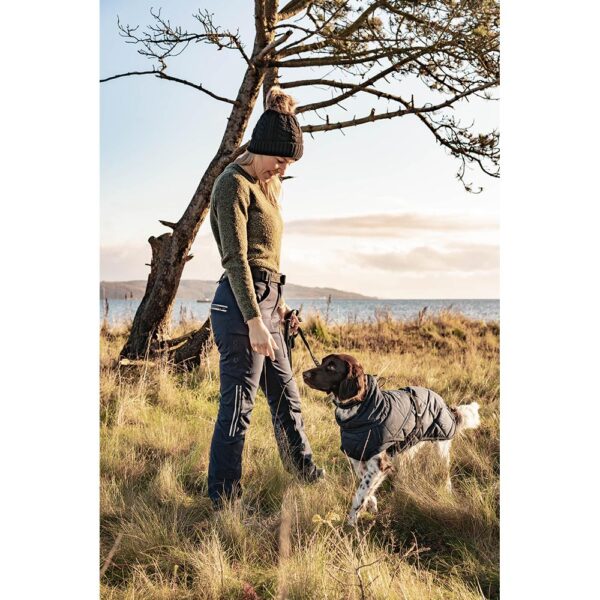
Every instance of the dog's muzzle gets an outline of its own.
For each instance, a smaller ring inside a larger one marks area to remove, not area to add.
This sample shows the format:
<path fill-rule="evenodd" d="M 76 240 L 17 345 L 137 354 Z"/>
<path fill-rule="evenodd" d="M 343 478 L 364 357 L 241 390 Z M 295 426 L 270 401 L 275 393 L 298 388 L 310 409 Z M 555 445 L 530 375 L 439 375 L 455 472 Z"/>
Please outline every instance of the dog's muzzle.
<path fill-rule="evenodd" d="M 307 371 L 305 371 L 302 373 L 303 381 L 308 384 L 312 381 L 313 377 L 313 373 L 309 370 Z"/>

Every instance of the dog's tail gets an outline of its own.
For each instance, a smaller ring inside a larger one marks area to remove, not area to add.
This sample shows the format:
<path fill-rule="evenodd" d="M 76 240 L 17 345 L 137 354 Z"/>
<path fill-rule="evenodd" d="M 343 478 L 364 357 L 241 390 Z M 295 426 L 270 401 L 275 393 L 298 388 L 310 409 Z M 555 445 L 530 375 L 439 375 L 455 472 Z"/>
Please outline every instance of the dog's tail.
<path fill-rule="evenodd" d="M 457 418 L 457 432 L 467 429 L 475 429 L 480 426 L 479 405 L 476 401 L 469 404 L 453 407 L 453 409 Z"/>

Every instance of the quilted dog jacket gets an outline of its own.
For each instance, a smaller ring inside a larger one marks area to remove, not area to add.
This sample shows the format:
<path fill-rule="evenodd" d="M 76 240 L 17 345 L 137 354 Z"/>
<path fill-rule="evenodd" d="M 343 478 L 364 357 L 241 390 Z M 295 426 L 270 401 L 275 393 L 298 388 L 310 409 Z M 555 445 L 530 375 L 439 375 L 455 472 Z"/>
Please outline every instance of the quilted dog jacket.
<path fill-rule="evenodd" d="M 341 430 L 341 450 L 353 459 L 365 461 L 386 449 L 393 454 L 404 450 L 420 441 L 449 440 L 456 434 L 456 417 L 438 394 L 426 388 L 420 387 L 406 387 L 399 390 L 387 391 L 380 390 L 374 376 L 367 375 L 365 399 L 346 408 L 338 406 L 335 413 L 336 420 Z"/>

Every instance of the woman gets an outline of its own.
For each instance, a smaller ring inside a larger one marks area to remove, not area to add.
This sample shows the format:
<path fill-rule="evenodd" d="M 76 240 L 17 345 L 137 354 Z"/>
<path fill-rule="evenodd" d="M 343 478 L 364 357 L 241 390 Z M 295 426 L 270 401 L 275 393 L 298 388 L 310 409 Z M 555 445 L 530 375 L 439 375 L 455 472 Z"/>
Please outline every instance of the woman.
<path fill-rule="evenodd" d="M 208 475 L 208 490 L 213 503 L 218 506 L 222 500 L 241 495 L 242 451 L 258 386 L 262 389 L 269 403 L 278 447 L 284 465 L 308 482 L 323 478 L 323 470 L 314 465 L 311 448 L 304 431 L 298 388 L 294 380 L 281 331 L 281 323 L 289 312 L 282 295 L 285 277 L 279 273 L 282 221 L 278 204 L 282 178 L 288 165 L 301 157 L 303 151 L 302 132 L 294 113 L 295 101 L 278 87 L 273 87 L 267 97 L 267 109 L 256 123 L 247 152 L 227 166 L 215 182 L 211 197 L 210 221 L 225 271 L 219 282 L 211 308 L 212 327 L 220 355 L 220 406 L 211 445 Z M 292 329 L 298 328 L 298 319 L 292 316 Z"/>

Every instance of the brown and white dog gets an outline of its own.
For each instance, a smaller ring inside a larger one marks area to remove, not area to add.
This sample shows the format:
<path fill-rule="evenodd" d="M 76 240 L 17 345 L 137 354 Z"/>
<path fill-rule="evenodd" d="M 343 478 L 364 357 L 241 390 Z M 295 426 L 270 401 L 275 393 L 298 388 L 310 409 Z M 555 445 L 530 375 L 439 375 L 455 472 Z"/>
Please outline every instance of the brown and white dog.
<path fill-rule="evenodd" d="M 332 354 L 325 357 L 319 367 L 307 370 L 303 374 L 304 382 L 311 388 L 333 394 L 333 400 L 336 405 L 336 420 L 341 429 L 342 449 L 348 456 L 360 481 L 348 517 L 348 522 L 354 526 L 360 512 L 364 509 L 373 513 L 377 512 L 376 491 L 383 482 L 391 469 L 391 457 L 401 452 L 413 457 L 426 440 L 432 442 L 447 468 L 446 488 L 451 492 L 451 482 L 449 472 L 452 438 L 463 430 L 476 428 L 480 425 L 479 406 L 476 402 L 455 407 L 448 407 L 440 396 L 427 388 L 410 387 L 392 391 L 380 390 L 374 377 L 365 374 L 361 364 L 353 357 L 346 354 Z"/>

